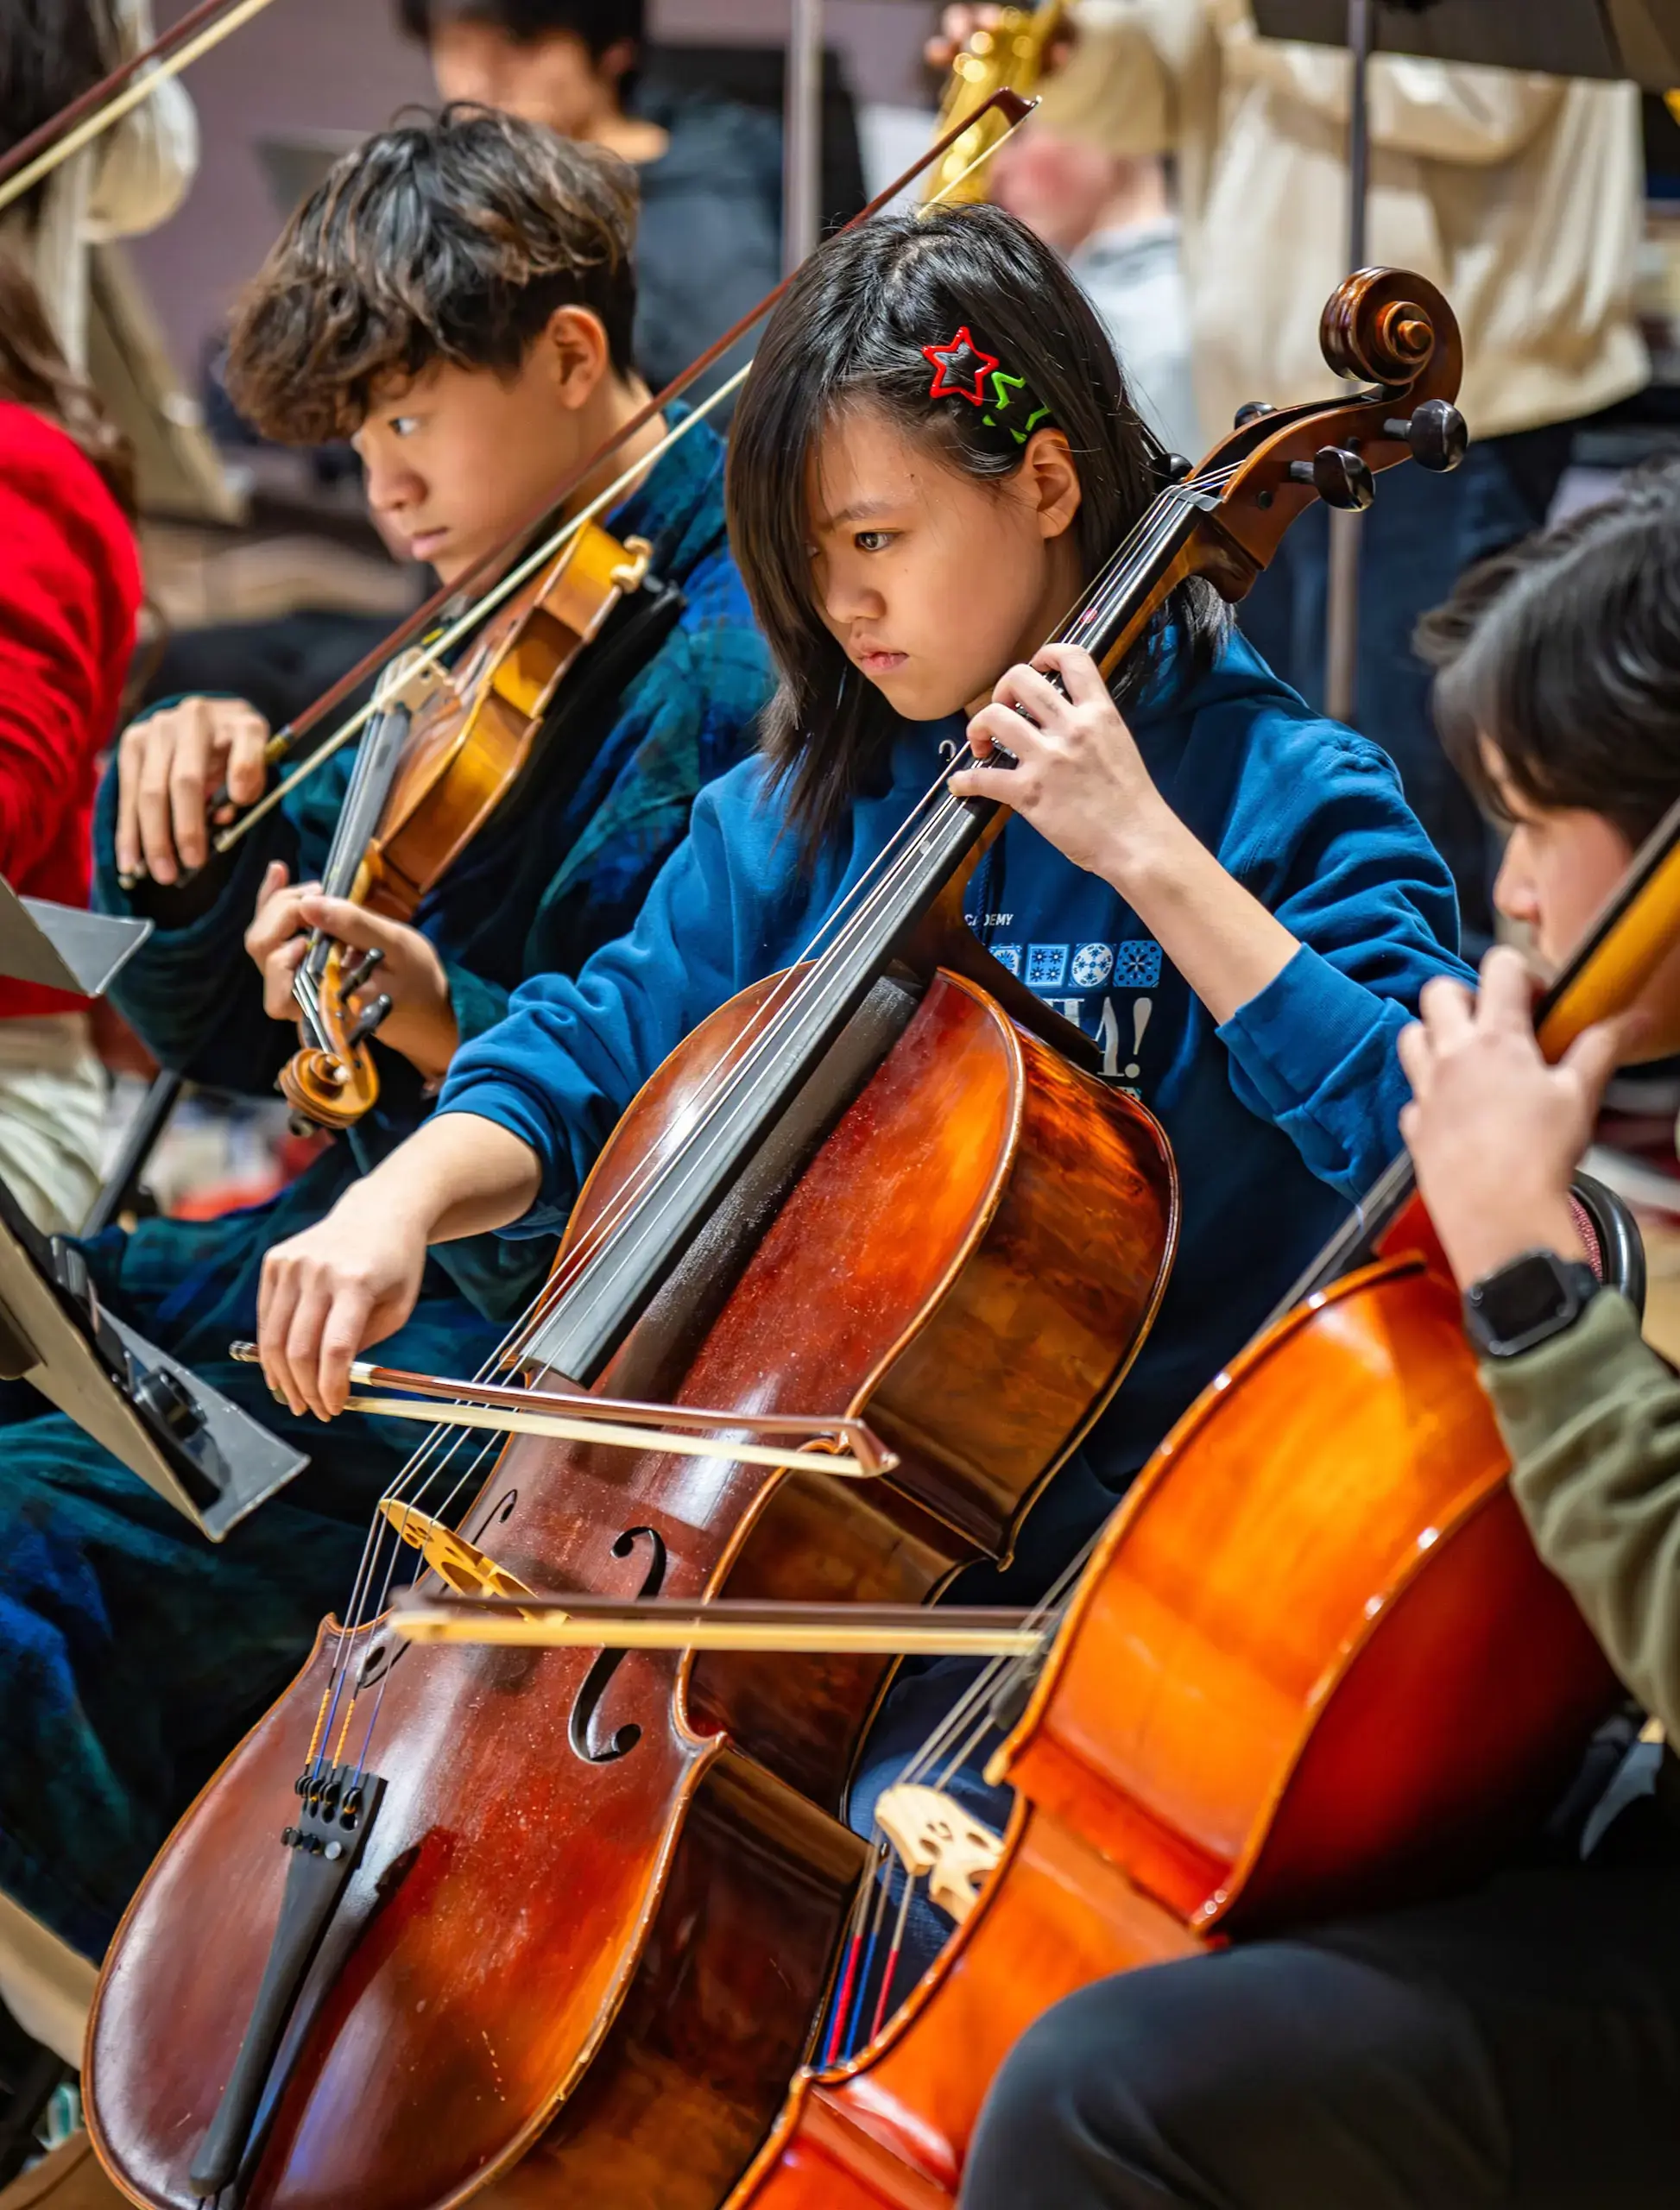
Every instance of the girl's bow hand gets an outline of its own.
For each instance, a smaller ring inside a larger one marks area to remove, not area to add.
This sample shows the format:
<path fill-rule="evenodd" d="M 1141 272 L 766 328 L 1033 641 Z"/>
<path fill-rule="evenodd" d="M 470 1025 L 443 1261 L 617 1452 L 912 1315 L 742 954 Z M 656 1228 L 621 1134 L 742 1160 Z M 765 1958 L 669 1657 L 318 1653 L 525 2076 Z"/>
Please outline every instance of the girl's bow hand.
<path fill-rule="evenodd" d="M 1520 955 L 1510 946 L 1495 946 L 1483 960 L 1478 994 L 1444 976 L 1430 981 L 1420 995 L 1420 1020 L 1401 1032 L 1398 1052 L 1414 1095 L 1400 1115 L 1400 1129 L 1413 1158 L 1418 1188 L 1461 1287 L 1466 1287 L 1532 1248 L 1550 1248 L 1569 1259 L 1587 1255 L 1568 1202 L 1571 1178 L 1591 1140 L 1603 1088 L 1645 1023 L 1637 1012 L 1586 1028 L 1555 1066 L 1546 1064 L 1532 1021 L 1534 983 Z"/>
<path fill-rule="evenodd" d="M 1033 666 L 1013 666 L 995 685 L 992 701 L 969 722 L 968 740 L 981 765 L 952 774 L 948 786 L 955 795 L 995 799 L 1019 812 L 1070 859 L 1129 895 L 1140 869 L 1160 853 L 1181 827 L 1156 789 L 1130 733 L 1092 657 L 1081 647 L 1064 643 L 1045 646 Z M 1012 770 L 987 763 L 1000 747 L 1019 762 Z M 1062 690 L 1047 679 L 1051 672 L 1060 677 Z"/>

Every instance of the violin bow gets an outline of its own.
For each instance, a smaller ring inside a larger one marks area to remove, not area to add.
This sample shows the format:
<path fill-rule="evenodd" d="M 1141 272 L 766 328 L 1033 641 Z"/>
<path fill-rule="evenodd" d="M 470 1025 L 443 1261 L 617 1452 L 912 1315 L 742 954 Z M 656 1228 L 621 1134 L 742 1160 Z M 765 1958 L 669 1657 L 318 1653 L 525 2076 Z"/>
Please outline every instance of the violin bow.
<path fill-rule="evenodd" d="M 99 81 L 25 136 L 0 158 L 0 212 L 169 81 L 272 3 L 270 0 L 199 0 L 199 3 L 140 53 L 122 62 Z"/>
<path fill-rule="evenodd" d="M 586 483 L 610 456 L 685 391 L 775 308 L 799 272 L 793 270 L 606 439 L 526 514 L 504 538 L 452 584 L 444 584 L 300 715 L 270 738 L 265 755 L 269 766 L 276 764 L 394 654 L 414 641 L 459 597 L 493 578 L 503 562 Z M 1007 128 L 978 155 L 969 170 L 989 160 L 1038 104 L 1003 87 L 939 137 L 910 167 L 877 194 L 835 235 L 841 235 L 872 218 L 900 195 L 967 130 L 995 108 L 1004 116 Z M 365 723 L 371 708 L 364 708 L 326 744 L 319 745 L 286 786 L 288 790 Z M 255 805 L 213 840 L 218 853 L 231 848 L 256 813 Z M 445 633 L 452 643 L 489 609 L 483 597 Z M 520 569 L 521 578 L 553 554 L 546 541 Z M 717 404 L 748 373 L 745 367 L 709 403 Z M 448 648 L 440 638 L 423 648 L 428 660 Z M 960 177 L 947 187 L 946 196 L 957 188 Z M 679 424 L 667 444 L 685 429 Z"/>

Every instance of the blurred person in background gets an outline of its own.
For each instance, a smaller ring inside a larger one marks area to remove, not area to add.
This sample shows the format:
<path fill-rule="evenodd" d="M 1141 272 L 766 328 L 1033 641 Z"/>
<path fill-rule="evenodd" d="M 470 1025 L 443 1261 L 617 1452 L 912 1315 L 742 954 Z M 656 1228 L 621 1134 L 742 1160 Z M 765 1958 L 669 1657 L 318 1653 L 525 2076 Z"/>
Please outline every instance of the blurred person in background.
<path fill-rule="evenodd" d="M 1576 422 L 1643 388 L 1650 369 L 1633 308 L 1633 268 L 1643 224 L 1643 162 L 1637 88 L 1378 54 L 1370 69 L 1372 160 L 1367 260 L 1418 270 L 1443 290 L 1462 326 L 1466 369 L 1461 403 L 1475 441 L 1461 470 L 1444 479 L 1410 467 L 1386 474 L 1362 529 L 1356 724 L 1395 758 L 1411 802 L 1455 874 L 1468 953 L 1492 933 L 1489 839 L 1472 799 L 1439 748 L 1427 711 L 1428 672 L 1410 648 L 1413 625 L 1467 568 L 1543 523 L 1569 457 Z M 1260 39 L 1247 0 L 1078 0 L 1071 39 L 1032 126 L 1120 156 L 1174 155 L 1199 414 L 1210 440 L 1247 401 L 1297 404 L 1335 389 L 1317 345 L 1323 301 L 1347 271 L 1349 56 L 1333 48 Z M 1328 533 L 1324 510 L 1304 515 L 1241 609 L 1242 625 L 1267 659 L 1315 704 L 1323 701 Z M 954 9 L 944 21 L 946 40 L 967 38 L 976 13 Z"/>
<path fill-rule="evenodd" d="M 66 366 L 26 270 L 0 249 L 0 874 L 16 891 L 81 907 L 88 903 L 97 757 L 116 732 L 142 594 L 127 452 L 87 385 Z M 58 1233 L 78 1227 L 98 1188 L 105 1087 L 83 1001 L 37 985 L 0 977 L 0 1177 L 38 1227 Z"/>
<path fill-rule="evenodd" d="M 111 129 L 61 164 L 41 186 L 0 217 L 0 239 L 28 266 L 63 359 L 78 376 L 86 372 L 90 246 L 156 228 L 179 207 L 197 167 L 199 143 L 195 110 L 183 85 L 175 78 L 160 85 Z M 8 0 L 0 12 L 0 155 L 154 39 L 150 0 Z"/>
<path fill-rule="evenodd" d="M 723 99 L 644 83 L 640 73 L 644 34 L 643 0 L 398 0 L 401 27 L 426 45 L 440 98 L 496 107 L 616 153 L 635 167 L 640 188 L 635 342 L 639 366 L 652 388 L 659 390 L 770 290 L 780 277 L 781 135 L 774 119 Z M 742 350 L 691 388 L 690 399 L 704 397 L 748 357 Z"/>
<path fill-rule="evenodd" d="M 1108 330 L 1141 413 L 1170 451 L 1197 458 L 1204 445 L 1192 382 L 1188 299 L 1180 260 L 1179 225 L 1171 203 L 1165 164 L 1158 156 L 1119 156 L 1096 143 L 1035 127 L 1007 138 L 993 160 L 991 198 L 1028 224 L 1064 257 Z"/>

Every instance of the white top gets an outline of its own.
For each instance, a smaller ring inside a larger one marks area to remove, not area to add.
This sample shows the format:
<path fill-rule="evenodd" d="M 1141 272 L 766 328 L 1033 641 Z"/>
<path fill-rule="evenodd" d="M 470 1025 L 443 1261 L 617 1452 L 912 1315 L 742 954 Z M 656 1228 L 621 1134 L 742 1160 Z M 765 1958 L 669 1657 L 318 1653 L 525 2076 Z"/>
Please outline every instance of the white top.
<path fill-rule="evenodd" d="M 1650 369 L 1633 309 L 1635 261 L 1643 226 L 1643 164 L 1637 88 L 1378 54 L 1369 72 L 1373 144 L 1367 260 L 1417 269 L 1444 292 L 1462 326 L 1467 367 L 1461 403 L 1475 436 L 1507 433 L 1588 414 L 1642 387 Z M 1348 54 L 1336 49 L 1259 39 L 1247 0 L 1077 0 L 1077 38 L 1066 66 L 1044 85 L 1044 127 L 1124 154 L 1176 154 L 1196 379 L 1204 444 L 1225 432 L 1245 401 L 1298 403 L 1336 390 L 1317 347 L 1318 314 L 1347 267 Z"/>

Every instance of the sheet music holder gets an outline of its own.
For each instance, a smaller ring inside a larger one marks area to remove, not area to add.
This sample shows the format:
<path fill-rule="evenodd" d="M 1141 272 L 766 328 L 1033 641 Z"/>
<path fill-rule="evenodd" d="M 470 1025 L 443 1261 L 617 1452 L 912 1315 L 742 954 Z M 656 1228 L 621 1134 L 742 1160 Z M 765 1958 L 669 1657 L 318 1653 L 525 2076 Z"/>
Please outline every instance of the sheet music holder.
<path fill-rule="evenodd" d="M 1373 52 L 1406 54 L 1449 62 L 1504 67 L 1525 72 L 1614 79 L 1627 77 L 1658 92 L 1680 84 L 1680 0 L 1430 0 L 1423 7 L 1377 0 L 1370 13 Z M 1348 44 L 1348 0 L 1253 0 L 1256 27 L 1263 36 L 1346 47 Z"/>
<path fill-rule="evenodd" d="M 105 1309 L 99 1302 L 80 1250 L 62 1237 L 44 1237 L 29 1222 L 3 1181 L 0 1181 L 0 1379 L 25 1379 L 215 1542 L 305 1468 L 308 1459 Z"/>
<path fill-rule="evenodd" d="M 0 976 L 48 986 L 91 998 L 101 995 L 115 976 L 152 932 L 151 921 L 102 914 L 33 898 L 19 897 L 0 876 Z"/>

